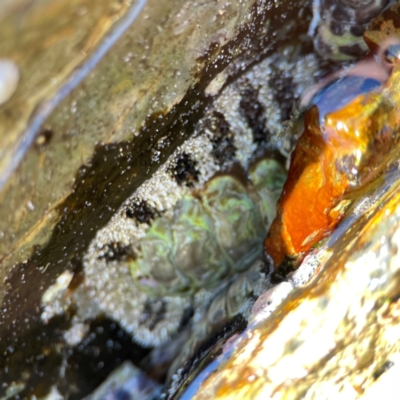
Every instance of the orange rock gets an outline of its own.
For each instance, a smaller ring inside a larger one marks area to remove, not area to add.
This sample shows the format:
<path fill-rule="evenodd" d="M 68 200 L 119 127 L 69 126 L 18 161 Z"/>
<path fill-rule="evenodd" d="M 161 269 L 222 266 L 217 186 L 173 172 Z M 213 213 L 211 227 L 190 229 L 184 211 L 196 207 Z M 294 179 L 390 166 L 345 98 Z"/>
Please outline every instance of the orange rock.
<path fill-rule="evenodd" d="M 272 225 L 264 244 L 265 250 L 273 258 L 276 268 L 280 265 L 286 256 L 299 262 L 314 245 L 331 233 L 341 220 L 351 201 L 350 193 L 359 188 L 378 174 L 384 168 L 382 154 L 388 154 L 394 137 L 391 127 L 398 124 L 395 108 L 391 96 L 377 84 L 372 91 L 363 91 L 338 110 L 336 106 L 343 98 L 335 98 L 342 93 L 345 97 L 347 81 L 343 79 L 335 89 L 337 94 L 331 95 L 326 89 L 326 96 L 333 103 L 330 111 L 326 108 L 327 102 L 318 101 L 319 107 L 327 113 L 320 116 L 318 106 L 313 106 L 307 111 L 304 118 L 304 131 L 297 144 L 292 156 L 287 180 L 277 206 L 277 216 Z"/>

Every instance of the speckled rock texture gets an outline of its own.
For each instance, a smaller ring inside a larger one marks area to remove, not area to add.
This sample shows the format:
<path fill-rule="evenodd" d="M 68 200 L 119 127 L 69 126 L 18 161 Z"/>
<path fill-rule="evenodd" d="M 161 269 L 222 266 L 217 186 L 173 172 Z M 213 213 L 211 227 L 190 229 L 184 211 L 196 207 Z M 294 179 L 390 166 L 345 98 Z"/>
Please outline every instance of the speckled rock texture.
<path fill-rule="evenodd" d="M 74 399 L 127 395 L 123 385 L 129 381 L 129 395 L 149 398 L 284 399 L 373 399 L 395 385 L 399 359 L 398 266 L 399 228 L 397 115 L 399 72 L 395 67 L 380 103 L 391 109 L 390 127 L 382 128 L 381 140 L 389 130 L 394 140 L 381 158 L 381 174 L 351 193 L 341 224 L 326 238 L 313 246 L 297 270 L 273 269 L 261 244 L 276 213 L 275 204 L 283 187 L 290 155 L 303 128 L 301 97 L 327 74 L 342 70 L 343 65 L 330 60 L 357 56 L 366 49 L 359 33 L 390 1 L 364 2 L 363 13 L 353 1 L 222 1 L 210 2 L 137 0 L 132 2 L 41 0 L 17 0 L 0 4 L 0 39 L 0 73 L 0 355 L 0 398 Z M 379 48 L 388 27 L 397 27 L 398 9 L 377 20 L 367 39 Z M 108 382 L 93 392 L 120 365 L 108 381 L 117 391 L 107 392 Z M 321 38 L 331 49 L 324 53 Z"/>

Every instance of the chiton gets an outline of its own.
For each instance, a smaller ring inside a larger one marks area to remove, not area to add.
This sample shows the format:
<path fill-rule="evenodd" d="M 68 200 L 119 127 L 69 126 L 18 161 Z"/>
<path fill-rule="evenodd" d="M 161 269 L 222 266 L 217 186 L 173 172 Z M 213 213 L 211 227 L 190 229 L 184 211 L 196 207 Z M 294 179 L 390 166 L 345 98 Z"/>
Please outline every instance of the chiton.
<path fill-rule="evenodd" d="M 319 61 L 313 56 L 303 56 L 291 61 L 284 51 L 268 58 L 224 90 L 199 124 L 194 136 L 177 149 L 165 164 L 129 198 L 106 226 L 98 232 L 85 257 L 84 264 L 85 284 L 94 303 L 106 314 L 120 323 L 141 345 L 158 346 L 174 336 L 189 320 L 200 321 L 204 315 L 207 323 L 199 337 L 204 337 L 219 325 L 217 304 L 224 304 L 220 321 L 226 321 L 240 310 L 251 309 L 246 299 L 254 301 L 254 297 L 265 283 L 262 279 L 253 279 L 263 275 L 260 259 L 262 252 L 262 242 L 275 214 L 275 205 L 286 175 L 280 164 L 271 157 L 265 157 L 266 153 L 287 155 L 291 148 L 278 136 L 282 120 L 286 119 L 294 97 L 298 98 L 301 92 L 314 81 L 320 68 Z M 291 97 L 284 100 L 279 98 L 286 81 Z M 242 288 L 242 294 L 233 289 L 237 278 L 236 288 Z"/>

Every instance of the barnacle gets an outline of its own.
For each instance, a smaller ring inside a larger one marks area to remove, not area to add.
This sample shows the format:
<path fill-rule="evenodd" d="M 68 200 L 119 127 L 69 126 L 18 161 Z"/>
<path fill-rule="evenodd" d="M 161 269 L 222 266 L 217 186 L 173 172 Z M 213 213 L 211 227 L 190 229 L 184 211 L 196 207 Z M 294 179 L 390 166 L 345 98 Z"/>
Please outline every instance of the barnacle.
<path fill-rule="evenodd" d="M 302 133 L 303 127 L 303 118 L 305 109 L 294 102 L 292 108 L 290 118 L 282 123 L 282 129 L 280 133 L 279 132 L 279 137 L 283 138 L 289 135 L 297 135 Z"/>

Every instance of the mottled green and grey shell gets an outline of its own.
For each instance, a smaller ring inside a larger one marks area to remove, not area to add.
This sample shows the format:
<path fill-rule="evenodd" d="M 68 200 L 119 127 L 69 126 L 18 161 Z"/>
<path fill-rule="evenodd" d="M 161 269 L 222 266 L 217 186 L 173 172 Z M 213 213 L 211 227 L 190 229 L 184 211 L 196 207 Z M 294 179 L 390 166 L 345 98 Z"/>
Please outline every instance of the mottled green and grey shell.
<path fill-rule="evenodd" d="M 212 290 L 219 286 L 222 281 L 236 273 L 246 270 L 260 254 L 260 246 L 272 217 L 279 186 L 269 178 L 269 174 L 276 174 L 280 167 L 274 160 L 261 160 L 250 173 L 253 183 L 244 184 L 232 175 L 220 175 L 208 181 L 203 191 L 183 197 L 176 205 L 172 213 L 155 220 L 140 243 L 138 256 L 130 265 L 133 280 L 138 283 L 138 288 L 154 295 L 191 295 L 200 289 Z"/>
<path fill-rule="evenodd" d="M 194 318 L 204 315 L 211 321 L 204 329 L 218 325 L 217 314 L 225 321 L 240 312 L 253 288 L 262 275 L 259 264 L 253 265 L 261 257 L 263 239 L 275 214 L 276 203 L 281 191 L 286 174 L 282 166 L 275 159 L 263 158 L 256 163 L 248 170 L 248 179 L 242 179 L 229 174 L 218 174 L 207 181 L 202 189 L 193 189 L 180 198 L 174 206 L 153 219 L 150 224 L 140 224 L 143 231 L 140 239 L 123 250 L 124 257 L 117 259 L 115 255 L 109 256 L 111 244 L 98 248 L 96 257 L 87 262 L 85 272 L 90 282 L 104 289 L 96 292 L 96 302 L 105 311 L 118 319 L 126 329 L 132 333 L 137 341 L 147 346 L 159 345 L 169 339 L 180 327 L 187 312 L 194 313 Z M 111 290 L 115 282 L 99 281 L 98 276 L 105 276 L 118 280 L 118 294 Z M 256 268 L 255 272 L 245 273 L 252 268 Z M 223 309 L 216 311 L 220 303 Z M 119 252 L 115 245 L 112 251 Z"/>

